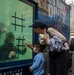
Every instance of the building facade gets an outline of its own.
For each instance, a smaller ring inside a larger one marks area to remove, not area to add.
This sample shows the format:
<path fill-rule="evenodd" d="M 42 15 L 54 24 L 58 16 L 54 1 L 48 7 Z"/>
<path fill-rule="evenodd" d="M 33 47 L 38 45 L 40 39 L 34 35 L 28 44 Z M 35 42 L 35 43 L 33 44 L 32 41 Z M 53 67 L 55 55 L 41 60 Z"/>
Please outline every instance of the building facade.
<path fill-rule="evenodd" d="M 43 20 L 43 16 L 48 16 L 49 18 L 48 18 L 49 19 L 49 22 L 46 22 L 48 25 L 52 25 L 56 27 L 63 33 L 64 36 L 66 36 L 67 39 L 69 40 L 70 39 L 70 9 L 71 9 L 70 6 L 65 3 L 65 0 L 35 0 L 38 4 L 39 5 L 39 18 L 41 19 L 41 17 L 42 17 Z M 44 21 L 48 19 L 44 19 Z M 40 17 L 40 16 L 42 16 Z M 45 17 L 44 17 L 45 18 Z"/>
<path fill-rule="evenodd" d="M 65 0 L 48 0 L 49 4 L 48 2 L 49 14 L 49 16 L 54 17 L 55 21 L 55 25 L 63 34 L 64 35 L 67 37 L 68 40 L 70 37 L 69 33 L 70 35 L 70 6 L 65 3 Z"/>
<path fill-rule="evenodd" d="M 73 2 L 70 4 L 71 8 L 71 13 L 70 26 L 70 38 L 74 38 L 74 3 Z"/>

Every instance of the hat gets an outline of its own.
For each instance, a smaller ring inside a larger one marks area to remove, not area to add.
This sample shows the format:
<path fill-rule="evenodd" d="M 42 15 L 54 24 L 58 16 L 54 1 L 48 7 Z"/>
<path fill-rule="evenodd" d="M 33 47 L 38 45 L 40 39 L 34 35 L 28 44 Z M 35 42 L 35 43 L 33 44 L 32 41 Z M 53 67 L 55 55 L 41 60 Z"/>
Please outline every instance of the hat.
<path fill-rule="evenodd" d="M 33 24 L 28 27 L 47 27 L 47 26 L 43 21 L 39 20 L 35 20 Z"/>

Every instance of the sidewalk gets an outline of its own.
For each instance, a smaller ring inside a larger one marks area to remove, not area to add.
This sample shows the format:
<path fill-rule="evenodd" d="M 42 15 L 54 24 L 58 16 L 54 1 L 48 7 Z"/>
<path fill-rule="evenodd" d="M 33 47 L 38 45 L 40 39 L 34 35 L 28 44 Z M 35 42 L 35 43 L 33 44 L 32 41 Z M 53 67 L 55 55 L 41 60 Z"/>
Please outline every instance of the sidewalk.
<path fill-rule="evenodd" d="M 68 75 L 72 75 L 72 72 L 68 72 Z M 47 74 L 50 75 L 50 74 L 51 73 Z"/>

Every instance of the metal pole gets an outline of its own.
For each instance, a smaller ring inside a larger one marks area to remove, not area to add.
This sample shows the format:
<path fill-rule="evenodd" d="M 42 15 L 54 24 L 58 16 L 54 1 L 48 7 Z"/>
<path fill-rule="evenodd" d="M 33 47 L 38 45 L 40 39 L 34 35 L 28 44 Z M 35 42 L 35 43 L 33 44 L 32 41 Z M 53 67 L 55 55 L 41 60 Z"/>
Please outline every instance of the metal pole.
<path fill-rule="evenodd" d="M 74 51 L 72 51 L 72 75 L 74 75 Z"/>

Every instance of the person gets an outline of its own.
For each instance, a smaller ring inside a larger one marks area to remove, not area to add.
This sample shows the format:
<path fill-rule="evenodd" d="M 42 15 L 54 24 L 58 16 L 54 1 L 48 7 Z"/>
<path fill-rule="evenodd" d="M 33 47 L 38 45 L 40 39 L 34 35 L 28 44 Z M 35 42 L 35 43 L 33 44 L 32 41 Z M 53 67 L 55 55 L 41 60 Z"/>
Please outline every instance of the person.
<path fill-rule="evenodd" d="M 45 64 L 44 65 L 44 75 L 48 75 L 49 71 L 49 60 L 47 60 L 47 57 L 49 59 L 49 52 L 48 47 L 45 46 L 47 45 L 42 43 L 42 37 L 45 35 L 41 34 L 39 36 L 39 41 L 42 46 L 44 55 L 45 62 L 44 60 Z M 33 50 L 34 53 L 36 53 L 35 49 L 36 50 L 35 46 L 34 46 L 31 44 L 24 43 L 29 47 L 29 48 Z"/>
<path fill-rule="evenodd" d="M 0 46 L 0 61 L 4 61 L 8 60 L 17 59 L 18 57 L 17 58 L 16 53 L 20 54 L 24 55 L 22 54 L 25 54 L 26 50 L 26 47 L 24 45 L 24 50 L 17 50 L 19 49 L 15 46 L 14 45 L 14 36 L 12 32 L 8 32 L 6 35 L 4 42 L 4 44 Z"/>
<path fill-rule="evenodd" d="M 47 26 L 45 24 L 40 22 L 39 20 L 36 20 L 34 23 L 37 26 L 34 26 L 34 30 L 36 33 L 39 34 L 39 42 L 40 42 L 40 44 L 45 45 L 42 41 L 42 39 L 44 37 L 49 39 L 49 35 L 47 34 L 46 29 L 47 29 Z M 48 75 L 49 72 L 49 60 L 47 60 L 47 57 L 49 59 L 49 46 L 47 45 L 47 47 L 43 51 L 44 52 L 45 64 L 44 64 L 45 66 L 44 66 L 44 70 L 45 72 L 44 72 L 44 75 Z M 39 21 L 40 23 L 38 24 L 38 22 L 37 21 Z M 32 26 L 29 26 L 29 27 L 32 27 Z M 42 25 L 41 24 L 42 24 Z M 41 25 L 41 26 L 40 26 Z M 46 29 L 45 28 L 46 28 Z"/>
<path fill-rule="evenodd" d="M 34 30 L 37 34 L 44 34 L 45 35 L 45 34 L 48 34 L 49 35 L 49 38 L 44 38 L 42 39 L 43 40 L 43 43 L 45 43 L 47 44 L 50 45 L 50 38 L 54 36 L 56 36 L 62 40 L 62 42 L 64 42 L 64 51 L 62 53 L 59 54 L 59 56 L 57 58 L 54 59 L 54 58 L 52 58 L 52 56 L 50 56 L 51 54 L 49 54 L 49 58 L 46 58 L 46 60 L 49 60 L 49 67 L 50 67 L 50 75 L 67 75 L 67 72 L 68 72 L 68 64 L 69 64 L 69 61 L 68 60 L 69 60 L 69 46 L 68 46 L 68 43 L 66 42 L 66 38 L 56 28 L 53 28 L 53 27 L 47 27 L 47 25 L 43 22 L 39 20 L 37 20 L 30 26 L 29 27 L 33 27 L 34 28 Z M 49 51 L 50 51 L 50 48 L 49 48 Z M 50 53 L 50 52 L 49 53 Z"/>
<path fill-rule="evenodd" d="M 44 69 L 44 75 L 48 75 L 49 73 L 49 60 L 47 60 L 47 57 L 49 59 L 49 45 L 45 45 L 47 44 L 45 43 L 43 43 L 43 38 L 47 39 L 48 38 L 49 40 L 49 36 L 46 32 L 43 34 L 39 34 L 39 39 L 40 45 L 41 43 L 44 47 L 47 46 L 46 47 L 43 51 L 45 60 Z"/>
<path fill-rule="evenodd" d="M 34 47 L 32 45 L 28 44 L 26 44 L 27 46 L 33 50 L 34 50 L 35 53 L 37 53 L 34 58 L 33 61 L 33 63 L 29 68 L 32 73 L 33 70 L 33 75 L 44 75 L 44 56 L 43 52 L 42 52 L 44 48 L 42 46 L 40 43 L 36 43 L 35 42 Z"/>

